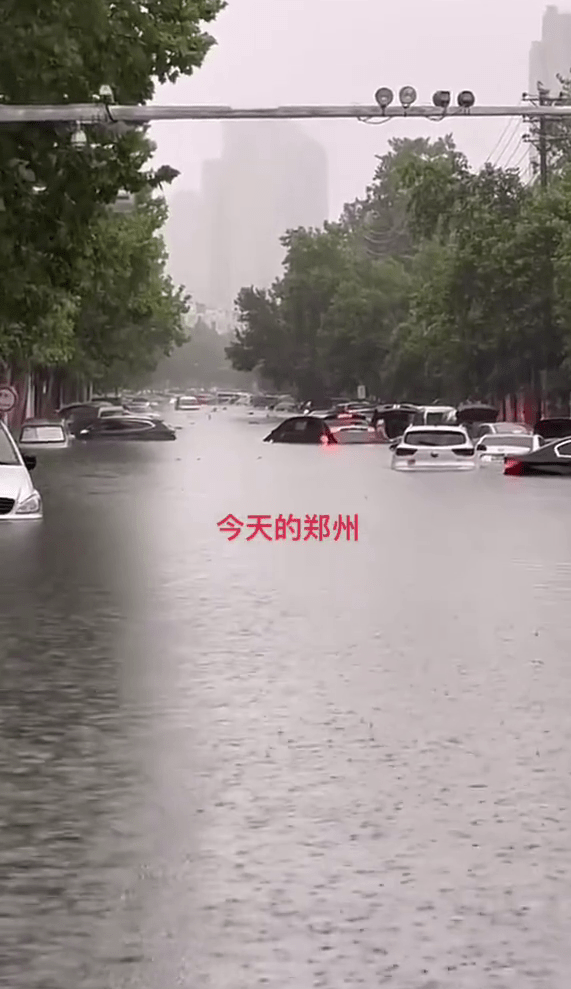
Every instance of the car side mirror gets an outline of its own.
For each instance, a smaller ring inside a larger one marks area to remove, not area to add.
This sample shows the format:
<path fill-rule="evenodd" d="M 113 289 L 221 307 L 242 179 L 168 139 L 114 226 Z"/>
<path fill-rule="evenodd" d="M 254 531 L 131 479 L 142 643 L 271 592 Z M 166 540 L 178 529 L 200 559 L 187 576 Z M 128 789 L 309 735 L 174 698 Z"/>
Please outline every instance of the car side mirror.
<path fill-rule="evenodd" d="M 389 444 L 389 449 L 390 451 L 394 451 L 396 448 L 398 444 L 398 441 L 394 441 Z"/>
<path fill-rule="evenodd" d="M 29 454 L 23 454 L 23 460 L 24 464 L 28 471 L 34 470 L 37 464 L 37 460 L 36 456 Z"/>
<path fill-rule="evenodd" d="M 487 449 L 486 445 L 483 443 L 478 443 L 476 447 L 477 452 L 485 452 Z"/>

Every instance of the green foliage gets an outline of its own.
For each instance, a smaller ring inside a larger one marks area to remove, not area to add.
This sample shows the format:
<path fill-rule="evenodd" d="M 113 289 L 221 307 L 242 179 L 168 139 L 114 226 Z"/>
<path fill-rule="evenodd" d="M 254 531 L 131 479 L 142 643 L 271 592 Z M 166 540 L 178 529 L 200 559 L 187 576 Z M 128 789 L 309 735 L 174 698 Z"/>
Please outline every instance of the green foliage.
<path fill-rule="evenodd" d="M 107 126 L 87 127 L 88 147 L 80 153 L 72 144 L 68 125 L 2 125 L 0 132 L 0 357 L 5 361 L 47 364 L 76 360 L 78 348 L 84 361 L 99 362 L 95 338 L 87 344 L 86 310 L 92 314 L 94 329 L 110 318 L 110 306 L 95 316 L 93 292 L 84 300 L 85 273 L 94 260 L 96 247 L 108 222 L 106 212 L 121 189 L 138 195 L 172 180 L 177 173 L 167 167 L 154 171 L 148 166 L 154 149 L 145 130 L 111 123 Z M 40 4 L 24 0 L 4 0 L 0 8 L 0 101 L 8 103 L 90 102 L 103 84 L 111 86 L 118 103 L 142 104 L 152 98 L 156 81 L 170 81 L 199 67 L 214 40 L 202 29 L 224 6 L 223 0 L 148 0 L 144 5 L 128 0 L 45 0 Z M 150 310 L 166 321 L 175 296 L 161 273 L 162 283 L 149 285 L 146 299 L 139 293 L 139 305 L 131 314 L 135 323 L 149 328 Z M 156 248 L 151 240 L 148 246 L 148 264 L 158 273 Z M 100 265 L 120 264 L 117 254 L 98 254 Z M 113 274 L 103 269 L 93 276 L 113 288 Z M 123 340 L 129 364 L 133 362 L 134 335 Z M 79 342 L 74 343 L 75 315 L 78 319 Z M 116 335 L 113 353 L 118 358 L 119 339 Z M 108 368 L 108 358 L 103 355 L 103 367 Z M 158 341 L 150 353 L 162 348 Z M 139 216 L 139 231 L 145 225 Z"/>
<path fill-rule="evenodd" d="M 294 231 L 284 241 L 287 251 L 283 277 L 267 292 L 245 289 L 238 301 L 243 326 L 227 352 L 236 367 L 259 368 L 278 385 L 293 384 L 305 398 L 366 384 L 369 392 L 394 400 L 434 400 L 437 394 L 451 401 L 507 395 L 523 387 L 536 387 L 542 372 L 554 388 L 570 390 L 571 368 L 571 170 L 562 166 L 546 192 L 523 184 L 517 171 L 486 167 L 475 174 L 449 137 L 432 143 L 425 140 L 391 142 L 363 199 L 346 207 L 338 225 L 326 225 L 322 231 Z"/>
<path fill-rule="evenodd" d="M 166 218 L 166 207 L 163 201 L 147 198 L 140 202 L 134 212 L 126 215 L 105 214 L 93 227 L 88 249 L 85 255 L 81 299 L 76 325 L 74 364 L 83 375 L 110 386 L 124 384 L 133 376 L 138 377 L 153 370 L 160 359 L 186 340 L 183 319 L 188 309 L 188 300 L 180 289 L 176 289 L 165 273 L 167 256 L 163 239 L 158 233 Z"/>

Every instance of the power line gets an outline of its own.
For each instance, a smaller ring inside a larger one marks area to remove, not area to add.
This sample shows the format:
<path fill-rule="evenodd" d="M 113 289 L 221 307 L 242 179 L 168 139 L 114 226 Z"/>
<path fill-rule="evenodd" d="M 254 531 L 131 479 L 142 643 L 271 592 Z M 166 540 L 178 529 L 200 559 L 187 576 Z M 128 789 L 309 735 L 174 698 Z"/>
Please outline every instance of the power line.
<path fill-rule="evenodd" d="M 490 152 L 484 163 L 486 165 L 490 163 L 496 152 L 500 146 L 503 140 L 513 123 L 513 120 L 508 120 L 508 121 L 502 132 L 499 137 L 494 146 Z"/>
<path fill-rule="evenodd" d="M 498 168 L 505 155 L 509 150 L 513 143 L 514 139 L 519 142 L 518 128 L 519 128 L 520 123 L 517 119 L 513 122 L 511 135 L 499 153 L 494 164 L 494 167 Z"/>

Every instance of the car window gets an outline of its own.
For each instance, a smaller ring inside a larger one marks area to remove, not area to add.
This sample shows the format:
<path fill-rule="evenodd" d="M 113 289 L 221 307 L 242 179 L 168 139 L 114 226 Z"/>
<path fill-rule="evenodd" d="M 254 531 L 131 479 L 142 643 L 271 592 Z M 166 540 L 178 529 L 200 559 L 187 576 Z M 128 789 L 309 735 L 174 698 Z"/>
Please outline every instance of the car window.
<path fill-rule="evenodd" d="M 4 427 L 0 425 L 0 465 L 21 466 L 21 462 L 14 444 Z"/>
<path fill-rule="evenodd" d="M 507 434 L 498 434 L 494 435 L 490 434 L 483 438 L 482 443 L 488 449 L 495 447 L 502 447 L 507 446 L 512 447 L 516 447 L 524 449 L 531 449 L 533 441 L 531 436 L 523 433 L 509 435 Z"/>
<path fill-rule="evenodd" d="M 60 426 L 54 425 L 52 426 L 25 426 L 22 431 L 21 436 L 21 442 L 38 443 L 65 442 L 65 434 L 63 430 Z"/>
<path fill-rule="evenodd" d="M 571 442 L 561 443 L 556 449 L 557 456 L 566 457 L 571 457 Z"/>
<path fill-rule="evenodd" d="M 463 433 L 456 431 L 443 431 L 419 430 L 417 431 L 407 431 L 403 439 L 406 444 L 415 446 L 444 447 L 466 444 L 466 438 Z"/>
<path fill-rule="evenodd" d="M 122 433 L 136 431 L 153 428 L 150 423 L 141 421 L 134 419 L 131 421 L 124 419 L 111 418 L 104 420 L 101 424 L 101 430 L 107 433 Z"/>

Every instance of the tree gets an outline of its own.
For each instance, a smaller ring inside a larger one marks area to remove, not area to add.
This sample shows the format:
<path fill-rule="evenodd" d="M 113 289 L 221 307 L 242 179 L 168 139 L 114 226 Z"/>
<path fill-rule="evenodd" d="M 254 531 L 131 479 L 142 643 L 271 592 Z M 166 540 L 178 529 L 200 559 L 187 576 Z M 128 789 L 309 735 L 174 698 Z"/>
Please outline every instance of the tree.
<path fill-rule="evenodd" d="M 227 352 L 235 367 L 245 371 L 257 368 L 278 387 L 294 387 L 301 398 L 322 402 L 329 393 L 353 391 L 363 382 L 371 393 L 382 388 L 384 366 L 392 333 L 405 312 L 408 279 L 402 263 L 390 259 L 379 261 L 355 251 L 353 238 L 342 225 L 327 224 L 322 231 L 297 230 L 286 235 L 283 242 L 287 249 L 284 276 L 267 292 L 251 288 L 243 290 L 237 299 L 242 326 Z"/>
<path fill-rule="evenodd" d="M 367 189 L 364 198 L 346 206 L 342 216 L 342 222 L 354 234 L 357 245 L 361 245 L 367 254 L 377 258 L 386 257 L 411 258 L 415 252 L 414 234 L 410 223 L 408 186 L 401 181 L 403 173 L 412 167 L 434 166 L 448 172 L 467 168 L 466 160 L 456 149 L 452 136 L 448 135 L 433 142 L 426 138 L 408 139 L 393 138 L 389 142 L 389 151 L 380 158 L 372 183 Z"/>
<path fill-rule="evenodd" d="M 133 213 L 125 215 L 104 214 L 92 228 L 92 235 L 84 261 L 83 283 L 76 322 L 74 366 L 83 375 L 103 385 L 118 386 L 152 371 L 161 358 L 183 343 L 186 337 L 182 319 L 188 309 L 188 300 L 166 275 L 167 252 L 159 232 L 167 215 L 165 201 L 147 196 L 141 199 Z"/>
<path fill-rule="evenodd" d="M 103 212 L 122 189 L 135 193 L 171 180 L 175 173 L 168 168 L 154 172 L 148 165 L 153 149 L 144 131 L 110 124 L 88 129 L 89 148 L 79 154 L 71 143 L 68 126 L 4 125 L 0 130 L 0 357 L 5 361 L 67 362 L 73 358 L 74 350 L 68 328 L 80 306 L 79 293 L 85 253 Z M 213 42 L 200 25 L 213 19 L 225 4 L 219 0 L 149 0 L 143 5 L 126 0 L 46 0 L 41 4 L 5 0 L 0 8 L 0 99 L 8 103 L 90 101 L 104 83 L 111 86 L 119 103 L 146 103 L 153 95 L 155 81 L 172 81 L 200 65 Z"/>

